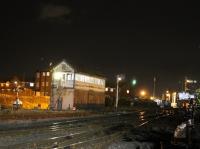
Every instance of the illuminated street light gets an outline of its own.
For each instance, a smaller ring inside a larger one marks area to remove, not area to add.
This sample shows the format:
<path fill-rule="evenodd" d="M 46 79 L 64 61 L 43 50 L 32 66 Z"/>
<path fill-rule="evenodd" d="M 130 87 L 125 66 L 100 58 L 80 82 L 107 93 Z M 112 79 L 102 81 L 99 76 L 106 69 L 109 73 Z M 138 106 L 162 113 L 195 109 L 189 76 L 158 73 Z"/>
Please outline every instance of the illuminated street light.
<path fill-rule="evenodd" d="M 16 81 L 13 83 L 16 85 L 19 83 Z"/>
<path fill-rule="evenodd" d="M 125 91 L 127 92 L 128 95 L 130 92 L 130 90 Z"/>
<path fill-rule="evenodd" d="M 195 80 L 186 80 L 186 83 L 197 83 L 197 81 Z"/>
<path fill-rule="evenodd" d="M 142 90 L 140 93 L 140 94 L 143 98 L 146 94 L 146 91 Z"/>
<path fill-rule="evenodd" d="M 118 77 L 117 80 L 120 81 L 123 79 L 120 77 Z"/>
<path fill-rule="evenodd" d="M 104 90 L 107 92 L 110 90 L 107 88 Z"/>

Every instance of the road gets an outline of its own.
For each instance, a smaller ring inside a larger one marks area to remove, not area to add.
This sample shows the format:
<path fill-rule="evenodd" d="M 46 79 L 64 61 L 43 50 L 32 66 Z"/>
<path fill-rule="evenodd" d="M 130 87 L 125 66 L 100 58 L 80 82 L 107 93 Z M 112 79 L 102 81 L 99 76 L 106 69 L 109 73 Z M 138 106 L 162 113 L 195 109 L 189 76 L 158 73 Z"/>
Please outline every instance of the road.
<path fill-rule="evenodd" d="M 86 148 L 104 148 L 108 144 L 121 138 L 128 128 L 127 126 L 135 127 L 136 128 L 141 127 L 150 123 L 159 118 L 167 117 L 172 114 L 168 112 L 157 112 L 139 111 L 134 112 L 121 112 L 103 115 L 103 116 L 90 117 L 78 119 L 67 120 L 49 123 L 48 126 L 46 125 L 39 127 L 34 127 L 15 130 L 16 129 L 8 130 L 0 130 L 0 148 L 3 149 L 18 149 L 39 148 L 43 149 L 50 148 L 81 148 L 79 147 Z"/>

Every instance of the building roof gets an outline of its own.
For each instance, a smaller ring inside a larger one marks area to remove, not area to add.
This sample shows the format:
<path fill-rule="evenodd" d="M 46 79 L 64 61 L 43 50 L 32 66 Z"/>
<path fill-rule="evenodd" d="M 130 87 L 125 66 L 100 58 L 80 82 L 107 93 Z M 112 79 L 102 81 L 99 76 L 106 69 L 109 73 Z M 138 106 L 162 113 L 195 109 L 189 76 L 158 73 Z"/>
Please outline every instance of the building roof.
<path fill-rule="evenodd" d="M 106 79 L 105 75 L 104 75 L 98 71 L 94 71 L 94 70 L 92 71 L 85 67 L 84 66 L 80 67 L 74 65 L 70 65 L 72 64 L 67 62 L 69 61 L 66 61 L 64 58 L 62 61 L 56 62 L 52 63 L 54 62 L 49 63 L 49 65 L 44 69 L 39 70 L 40 72 L 43 71 L 50 71 L 63 62 L 67 63 L 69 66 L 73 68 L 76 73 L 79 73 L 87 75 L 91 75 L 99 78 Z"/>

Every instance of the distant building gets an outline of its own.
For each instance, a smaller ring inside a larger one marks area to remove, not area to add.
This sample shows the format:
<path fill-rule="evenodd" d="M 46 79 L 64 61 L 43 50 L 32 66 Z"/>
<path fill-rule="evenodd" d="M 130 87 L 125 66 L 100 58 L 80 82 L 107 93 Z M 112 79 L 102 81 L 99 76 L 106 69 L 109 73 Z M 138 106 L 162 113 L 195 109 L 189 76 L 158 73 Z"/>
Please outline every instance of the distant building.
<path fill-rule="evenodd" d="M 10 94 L 16 91 L 16 87 L 17 89 L 18 87 L 25 96 L 27 93 L 27 95 L 34 94 L 34 91 L 33 91 L 35 87 L 35 84 L 32 82 L 28 82 L 22 81 L 16 80 L 18 81 L 10 81 L 0 82 L 0 93 L 9 94 Z"/>
<path fill-rule="evenodd" d="M 52 78 L 52 74 L 50 70 L 48 71 L 39 71 L 36 73 L 36 77 L 35 86 L 37 92 L 35 93 L 38 94 L 39 92 L 39 95 L 46 96 L 51 96 L 51 91 L 52 87 L 51 86 Z"/>
<path fill-rule="evenodd" d="M 51 68 L 47 71 L 38 71 L 36 74 L 36 83 L 35 81 L 37 94 L 48 96 L 50 96 L 51 103 L 50 106 L 52 109 L 59 110 L 64 110 L 71 109 L 74 107 L 80 108 L 83 107 L 96 106 L 100 106 L 105 104 L 105 78 L 98 76 L 80 72 L 69 64 L 64 60 L 63 61 Z"/>

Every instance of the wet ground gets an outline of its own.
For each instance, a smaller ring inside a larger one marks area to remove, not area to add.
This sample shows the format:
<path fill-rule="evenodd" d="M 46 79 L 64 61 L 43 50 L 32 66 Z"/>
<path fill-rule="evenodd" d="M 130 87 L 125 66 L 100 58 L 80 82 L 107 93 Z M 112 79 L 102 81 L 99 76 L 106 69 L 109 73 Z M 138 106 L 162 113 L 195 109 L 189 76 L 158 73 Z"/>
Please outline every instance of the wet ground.
<path fill-rule="evenodd" d="M 152 110 L 148 111 L 142 110 L 144 111 L 126 112 L 122 112 L 107 114 L 101 116 L 91 117 L 82 118 L 82 119 L 77 118 L 69 120 L 63 120 L 59 121 L 49 122 L 43 125 L 35 127 L 30 127 L 17 129 L 3 130 L 0 131 L 0 148 L 4 149 L 5 148 L 25 149 L 30 148 L 64 148 L 68 149 L 72 148 L 101 149 L 140 149 L 169 148 L 187 148 L 183 144 L 175 145 L 173 141 L 173 134 L 176 126 L 183 122 L 184 118 L 183 114 L 169 110 L 161 111 L 163 110 L 156 111 Z"/>
<path fill-rule="evenodd" d="M 159 118 L 160 119 L 155 119 L 147 124 L 144 125 L 140 127 L 135 127 L 132 125 L 127 126 L 128 131 L 123 135 L 122 139 L 115 142 L 111 144 L 108 148 L 111 149 L 189 149 L 200 149 L 200 125 L 199 121 L 195 121 L 195 125 L 192 129 L 191 138 L 191 144 L 188 143 L 188 138 L 183 139 L 178 141 L 175 141 L 174 136 L 174 131 L 178 125 L 187 120 L 187 118 L 182 111 L 176 111 L 174 115 L 167 116 Z"/>

